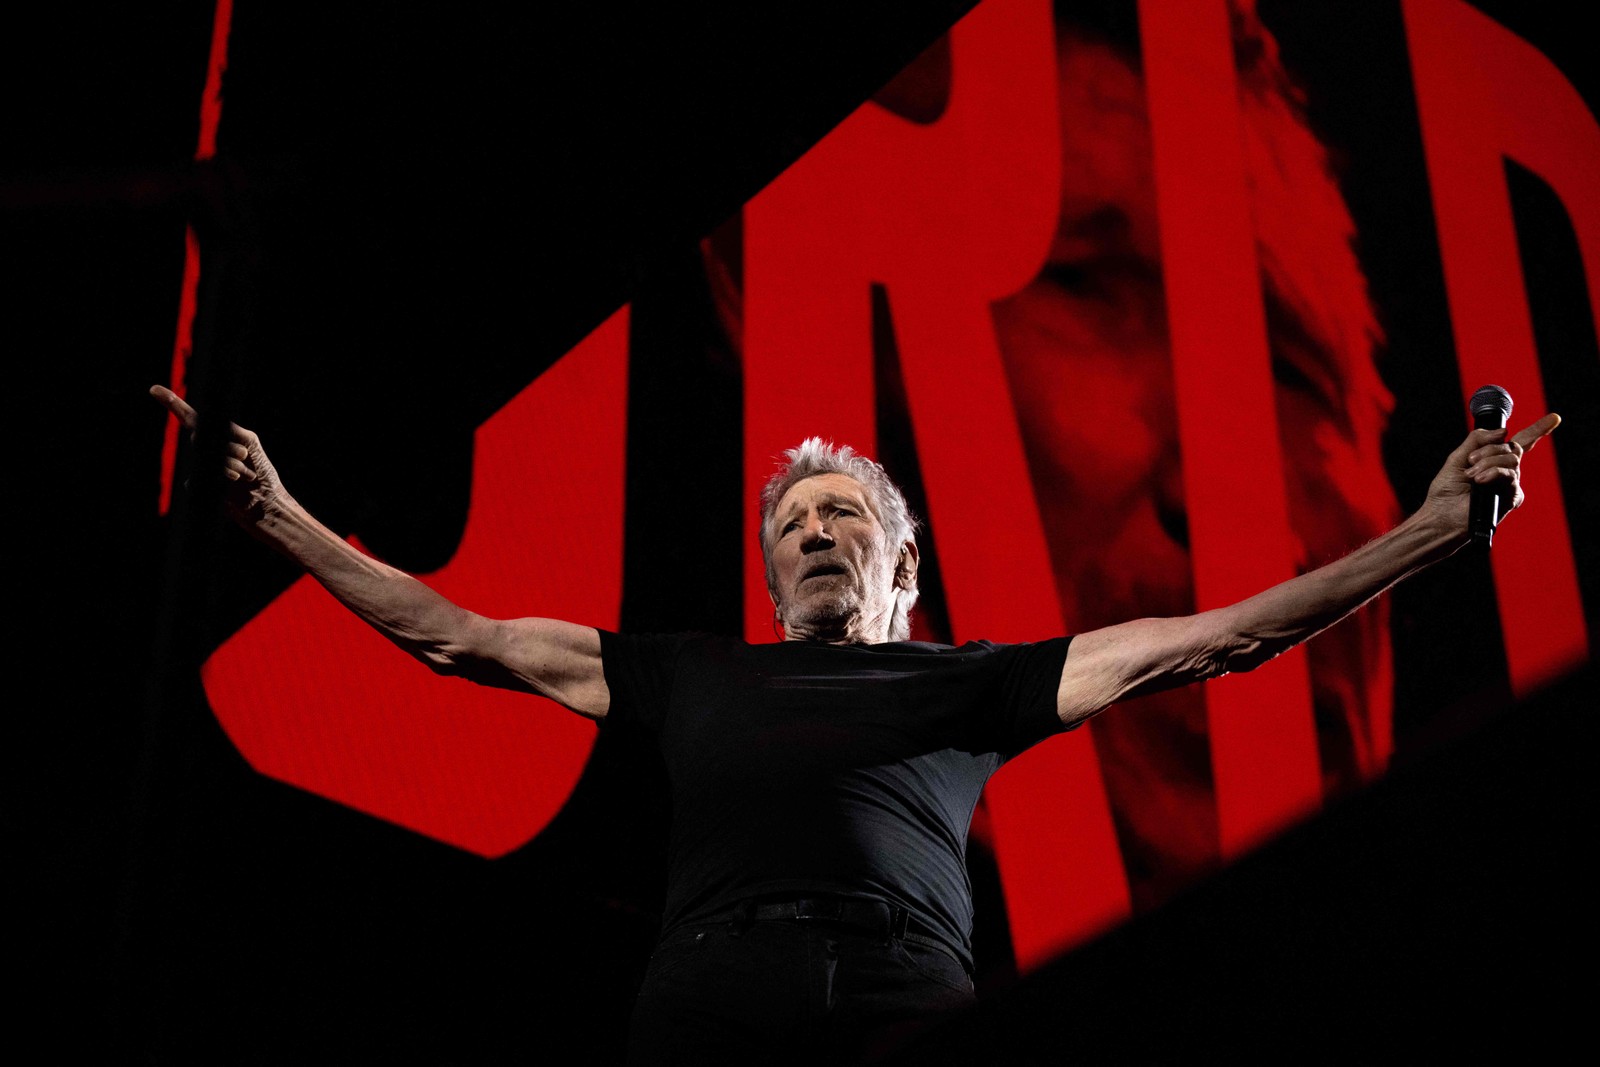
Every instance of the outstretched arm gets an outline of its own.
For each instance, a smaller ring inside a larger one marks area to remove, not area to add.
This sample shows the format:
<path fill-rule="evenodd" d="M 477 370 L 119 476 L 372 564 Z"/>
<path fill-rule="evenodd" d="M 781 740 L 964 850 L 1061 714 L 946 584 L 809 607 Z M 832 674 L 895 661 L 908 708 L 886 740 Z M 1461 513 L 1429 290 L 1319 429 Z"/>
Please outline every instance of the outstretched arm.
<path fill-rule="evenodd" d="M 1141 619 L 1078 635 L 1070 646 L 1058 692 L 1058 712 L 1066 725 L 1076 726 L 1119 700 L 1239 671 L 1249 671 L 1325 629 L 1405 577 L 1454 553 L 1468 541 L 1468 506 L 1473 485 L 1484 485 L 1502 497 L 1502 515 L 1523 503 L 1519 466 L 1523 454 L 1559 424 L 1559 416 L 1550 414 L 1509 438 L 1503 430 L 1474 430 L 1451 455 L 1433 481 L 1422 507 L 1397 527 L 1337 561 L 1297 577 L 1233 605 L 1181 618 Z"/>
<path fill-rule="evenodd" d="M 230 516 L 248 533 L 297 563 L 363 620 L 437 673 L 463 676 L 481 684 L 536 693 L 590 718 L 603 718 L 610 706 L 601 663 L 599 634 L 592 628 L 550 619 L 493 620 L 458 606 L 410 576 L 362 553 L 318 521 L 286 492 L 256 433 L 232 424 L 223 474 L 226 481 L 224 500 Z M 149 392 L 193 433 L 198 423 L 196 410 L 170 390 L 158 385 Z"/>

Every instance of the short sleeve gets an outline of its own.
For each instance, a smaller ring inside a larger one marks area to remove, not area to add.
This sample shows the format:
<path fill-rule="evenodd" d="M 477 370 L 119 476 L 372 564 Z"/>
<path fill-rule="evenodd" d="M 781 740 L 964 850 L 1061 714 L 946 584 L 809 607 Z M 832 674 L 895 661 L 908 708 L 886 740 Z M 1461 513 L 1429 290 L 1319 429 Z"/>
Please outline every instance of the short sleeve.
<path fill-rule="evenodd" d="M 1000 732 L 993 747 L 1003 756 L 1009 758 L 1066 729 L 1059 716 L 1058 695 L 1064 665 L 1071 638 L 1063 637 L 1035 643 L 995 646 L 1000 703 L 996 725 Z"/>
<path fill-rule="evenodd" d="M 682 634 L 655 634 L 629 635 L 600 630 L 603 672 L 610 696 L 609 710 L 601 723 L 603 729 L 643 730 L 653 735 L 659 734 L 671 696 L 677 658 L 691 636 Z"/>

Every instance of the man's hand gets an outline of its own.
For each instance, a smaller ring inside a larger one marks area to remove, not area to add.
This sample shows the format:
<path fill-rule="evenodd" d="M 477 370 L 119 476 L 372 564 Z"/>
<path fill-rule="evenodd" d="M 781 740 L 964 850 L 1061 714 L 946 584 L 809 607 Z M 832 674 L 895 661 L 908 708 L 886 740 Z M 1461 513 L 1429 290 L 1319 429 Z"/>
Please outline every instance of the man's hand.
<path fill-rule="evenodd" d="M 1520 482 L 1520 465 L 1523 455 L 1561 423 L 1560 415 L 1550 413 L 1510 437 L 1504 429 L 1472 431 L 1450 455 L 1430 486 L 1421 511 L 1460 536 L 1464 543 L 1467 534 L 1470 496 L 1474 485 L 1484 485 L 1500 497 L 1500 514 L 1502 518 L 1523 503 L 1524 495 Z"/>
<path fill-rule="evenodd" d="M 254 432 L 231 423 L 223 473 L 225 481 L 224 503 L 231 518 L 247 529 L 256 527 L 270 508 L 284 502 L 288 498 L 275 469 Z M 165 386 L 153 385 L 149 391 L 150 395 L 165 406 L 186 428 L 192 440 L 198 427 L 198 412 L 190 405 Z"/>

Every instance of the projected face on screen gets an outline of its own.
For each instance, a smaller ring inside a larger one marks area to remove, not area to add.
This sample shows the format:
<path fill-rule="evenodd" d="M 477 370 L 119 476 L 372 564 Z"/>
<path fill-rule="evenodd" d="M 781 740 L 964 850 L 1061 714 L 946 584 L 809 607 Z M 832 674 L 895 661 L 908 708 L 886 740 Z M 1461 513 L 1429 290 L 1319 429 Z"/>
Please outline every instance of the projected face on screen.
<path fill-rule="evenodd" d="M 1194 606 L 1148 119 L 1141 76 L 1124 48 L 1068 28 L 1058 38 L 1060 120 L 1063 134 L 1061 215 L 1046 267 L 1027 287 L 994 307 L 994 319 L 1051 550 L 1057 590 L 1069 617 L 1086 630 L 1138 617 L 1187 614 Z M 1349 241 L 1351 222 L 1316 141 L 1295 112 L 1264 36 L 1240 51 L 1261 58 L 1241 72 L 1253 196 L 1293 531 L 1301 570 L 1335 558 L 1388 528 L 1396 507 L 1378 447 L 1390 399 L 1372 364 L 1376 327 Z M 1092 725 L 1137 903 L 1151 904 L 1217 861 L 1217 833 L 1203 692 L 1190 688 L 1144 699 Z M 1330 786 L 1353 783 L 1378 771 L 1389 751 L 1391 688 L 1386 609 L 1380 602 L 1310 645 L 1321 760 Z M 1222 440 L 1200 462 L 1229 463 L 1229 441 Z"/>

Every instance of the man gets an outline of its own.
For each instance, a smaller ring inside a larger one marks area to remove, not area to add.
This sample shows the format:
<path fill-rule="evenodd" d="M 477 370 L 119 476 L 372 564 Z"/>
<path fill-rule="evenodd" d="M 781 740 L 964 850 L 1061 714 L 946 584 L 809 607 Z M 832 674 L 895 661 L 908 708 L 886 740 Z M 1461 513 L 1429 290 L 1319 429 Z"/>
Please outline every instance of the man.
<path fill-rule="evenodd" d="M 1063 615 L 1085 631 L 1135 617 L 1189 614 L 1195 603 L 1149 123 L 1135 10 L 1132 0 L 1055 4 L 1056 102 L 1061 139 L 1059 212 L 1054 237 L 1039 275 L 992 307 L 993 322 L 1051 558 L 1055 590 Z M 1251 202 L 1272 358 L 1273 387 L 1297 571 L 1309 570 L 1382 533 L 1400 518 L 1381 448 L 1394 401 L 1377 368 L 1382 334 L 1354 248 L 1355 226 L 1323 146 L 1303 114 L 1302 98 L 1252 0 L 1234 0 L 1232 21 Z M 1221 864 L 1222 854 L 1206 705 L 1198 688 L 1175 688 L 1143 697 L 1141 714 L 1097 721 L 1091 729 L 1133 908 L 1148 911 Z M 1308 650 L 1323 791 L 1331 796 L 1382 773 L 1392 752 L 1394 675 L 1387 602 L 1379 601 Z M 935 46 L 873 99 L 910 122 L 933 122 L 957 79 L 948 50 Z M 736 351 L 742 344 L 743 300 L 737 230 L 728 226 L 704 245 L 707 271 L 723 331 Z M 903 412 L 879 434 L 905 434 L 910 420 Z M 1112 417 L 1123 430 L 1103 432 Z"/>
<path fill-rule="evenodd" d="M 299 564 L 366 622 L 435 671 L 546 697 L 611 729 L 637 731 L 656 740 L 668 768 L 674 813 L 666 918 L 634 1015 L 632 1049 L 635 1062 L 831 1061 L 883 1047 L 903 1026 L 970 1002 L 970 894 L 961 860 L 968 820 L 984 783 L 1006 758 L 1127 698 L 1255 667 L 1334 623 L 1408 574 L 1452 554 L 1466 542 L 1468 501 L 1474 487 L 1500 495 L 1505 513 L 1521 504 L 1520 456 L 1560 422 L 1548 415 L 1518 433 L 1475 431 L 1449 456 L 1417 513 L 1349 556 L 1229 607 L 1186 617 L 1140 619 L 1035 644 L 940 646 L 906 641 L 918 574 L 914 523 L 899 491 L 874 462 L 813 439 L 794 449 L 763 495 L 761 538 L 774 610 L 787 640 L 766 646 L 701 635 L 624 636 L 551 619 L 490 620 L 449 602 L 413 578 L 359 552 L 323 526 L 287 493 L 255 433 L 233 426 L 225 460 L 226 507 L 246 531 Z M 183 400 L 159 385 L 150 392 L 193 432 L 198 416 Z"/>

